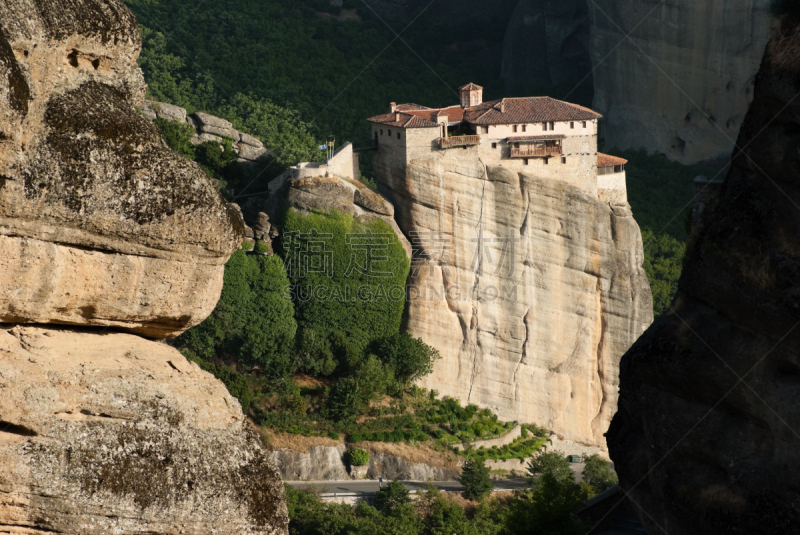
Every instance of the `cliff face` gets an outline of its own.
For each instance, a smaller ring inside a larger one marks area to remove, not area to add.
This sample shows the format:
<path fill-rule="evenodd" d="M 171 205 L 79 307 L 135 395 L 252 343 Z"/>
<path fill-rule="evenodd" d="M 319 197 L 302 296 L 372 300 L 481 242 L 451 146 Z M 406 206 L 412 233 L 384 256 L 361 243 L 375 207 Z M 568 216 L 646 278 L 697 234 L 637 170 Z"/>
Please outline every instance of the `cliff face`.
<path fill-rule="evenodd" d="M 756 82 L 754 101 L 746 117 L 737 143 L 744 151 L 736 156 L 716 204 L 704 214 L 702 227 L 690 251 L 673 312 L 654 324 L 622 359 L 619 410 L 608 433 L 609 450 L 624 489 L 643 508 L 638 512 L 652 533 L 689 534 L 773 533 L 796 531 L 800 521 L 800 479 L 797 468 L 800 463 L 800 382 L 800 241 L 800 164 L 797 148 L 800 143 L 800 31 L 797 21 L 786 24 L 769 45 Z"/>
<path fill-rule="evenodd" d="M 171 337 L 198 323 L 212 311 L 221 290 L 223 265 L 241 240 L 242 219 L 219 194 L 200 167 L 174 153 L 164 144 L 156 127 L 134 110 L 143 100 L 145 85 L 136 62 L 141 43 L 135 19 L 120 2 L 95 0 L 32 2 L 19 0 L 0 4 L 0 105 L 4 111 L 0 118 L 0 281 L 6 291 L 0 294 L 0 321 L 121 327 L 155 338 Z"/>
<path fill-rule="evenodd" d="M 616 408 L 618 359 L 652 321 L 652 299 L 642 264 L 643 256 L 640 232 L 627 206 L 610 206 L 565 183 L 486 166 L 476 157 L 439 155 L 413 162 L 406 171 L 396 168 L 378 152 L 374 163 L 382 188 L 395 205 L 398 223 L 416 250 L 412 264 L 407 321 L 409 332 L 437 348 L 442 356 L 431 375 L 422 380 L 422 386 L 495 410 L 502 417 L 540 424 L 569 439 L 603 446 L 603 435 Z"/>
<path fill-rule="evenodd" d="M 121 2 L 114 0 L 8 0 L 0 4 L 0 466 L 0 531 L 27 534 L 59 533 L 270 534 L 287 532 L 287 513 L 279 474 L 270 464 L 258 436 L 248 427 L 239 405 L 222 384 L 168 346 L 116 331 L 121 329 L 156 338 L 174 336 L 205 319 L 220 297 L 224 264 L 243 239 L 242 217 L 221 197 L 202 169 L 167 149 L 154 125 L 134 111 L 144 97 L 144 83 L 135 61 L 141 45 L 135 19 Z"/>
<path fill-rule="evenodd" d="M 516 93 L 529 87 L 540 87 L 562 86 L 566 83 L 576 83 L 591 71 L 589 45 L 590 29 L 586 0 L 520 0 L 510 18 L 504 41 L 502 75 L 507 91 Z M 564 98 L 562 93 L 553 97 Z"/>
<path fill-rule="evenodd" d="M 713 2 L 699 2 L 687 0 L 598 0 L 589 4 L 591 23 L 591 50 L 594 73 L 595 96 L 593 107 L 606 117 L 605 141 L 608 147 L 626 148 L 644 148 L 665 153 L 674 160 L 688 164 L 730 153 L 753 95 L 753 86 L 758 66 L 773 25 L 770 9 L 771 0 L 721 0 Z"/>

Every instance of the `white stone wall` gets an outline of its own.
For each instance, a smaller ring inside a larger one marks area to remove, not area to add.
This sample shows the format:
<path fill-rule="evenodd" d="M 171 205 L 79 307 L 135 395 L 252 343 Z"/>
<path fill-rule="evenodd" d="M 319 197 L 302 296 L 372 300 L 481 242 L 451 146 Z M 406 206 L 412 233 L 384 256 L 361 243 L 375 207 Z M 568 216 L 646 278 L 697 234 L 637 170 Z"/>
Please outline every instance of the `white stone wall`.
<path fill-rule="evenodd" d="M 586 121 L 586 128 L 583 127 L 582 121 L 566 122 L 555 122 L 555 130 L 549 130 L 544 130 L 543 123 L 517 123 L 517 132 L 514 132 L 513 125 L 490 125 L 488 135 L 489 139 L 504 139 L 510 136 L 520 136 L 529 135 L 533 136 L 544 135 L 591 136 L 597 136 L 597 120 Z M 523 132 L 523 124 L 526 128 Z M 574 128 L 570 126 L 574 124 Z"/>
<path fill-rule="evenodd" d="M 560 180 L 580 188 L 593 197 L 598 198 L 597 166 L 597 121 L 587 121 L 587 128 L 583 128 L 581 122 L 577 121 L 573 130 L 568 122 L 556 123 L 556 129 L 545 133 L 557 135 L 562 134 L 567 136 L 562 142 L 564 160 L 560 155 L 547 158 L 510 158 L 511 147 L 505 140 L 508 136 L 543 135 L 541 124 L 529 125 L 526 132 L 513 133 L 511 125 L 490 126 L 488 135 L 481 132 L 481 144 L 472 146 L 440 149 L 438 141 L 440 133 L 438 128 L 425 128 L 405 129 L 375 124 L 373 128 L 373 140 L 377 136 L 381 162 L 391 162 L 390 168 L 397 171 L 404 170 L 409 162 L 428 159 L 434 154 L 440 153 L 444 156 L 458 158 L 478 158 L 487 166 L 502 166 L 517 172 L 539 177 Z M 387 168 L 383 172 L 384 180 L 391 180 L 388 175 L 392 172 Z"/>
<path fill-rule="evenodd" d="M 599 200 L 616 204 L 627 204 L 628 200 L 627 197 L 626 174 L 623 170 L 622 172 L 602 175 L 598 175 L 597 179 L 598 183 L 598 196 Z"/>
<path fill-rule="evenodd" d="M 347 143 L 338 149 L 330 161 L 327 162 L 327 174 L 342 178 L 347 178 L 353 180 L 357 178 L 354 174 L 353 148 L 351 143 Z"/>

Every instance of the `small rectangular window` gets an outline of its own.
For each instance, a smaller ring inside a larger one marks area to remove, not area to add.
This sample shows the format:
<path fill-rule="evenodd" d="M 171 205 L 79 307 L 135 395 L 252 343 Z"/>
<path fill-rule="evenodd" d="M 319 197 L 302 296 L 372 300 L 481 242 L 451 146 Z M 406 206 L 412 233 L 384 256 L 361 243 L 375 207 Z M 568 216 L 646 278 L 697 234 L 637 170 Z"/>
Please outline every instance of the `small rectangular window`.
<path fill-rule="evenodd" d="M 522 125 L 522 132 L 526 132 L 527 130 L 527 125 Z"/>
<path fill-rule="evenodd" d="M 588 122 L 584 121 L 582 123 L 583 128 L 587 128 L 587 123 Z"/>
<path fill-rule="evenodd" d="M 517 125 L 513 125 L 513 131 L 514 133 L 518 132 L 518 127 Z"/>
<path fill-rule="evenodd" d="M 401 135 L 399 131 L 397 134 L 397 139 L 401 139 Z"/>
<path fill-rule="evenodd" d="M 573 129 L 575 128 L 575 124 L 574 122 L 570 122 L 570 128 Z"/>
<path fill-rule="evenodd" d="M 550 158 L 546 157 L 544 159 L 544 164 L 547 165 L 549 164 L 549 159 Z"/>
<path fill-rule="evenodd" d="M 388 134 L 388 136 L 391 136 L 392 134 L 391 130 L 389 130 L 391 129 L 387 130 Z"/>
<path fill-rule="evenodd" d="M 380 135 L 382 136 L 384 135 L 383 130 L 384 129 L 380 129 Z"/>
<path fill-rule="evenodd" d="M 524 165 L 529 165 L 529 160 L 530 159 L 526 158 L 524 160 Z"/>
<path fill-rule="evenodd" d="M 542 124 L 542 127 L 543 131 L 547 131 L 548 129 L 548 125 L 546 122 Z"/>
<path fill-rule="evenodd" d="M 495 149 L 497 148 L 497 143 L 492 143 L 492 148 Z"/>
<path fill-rule="evenodd" d="M 555 130 L 555 122 L 551 122 L 550 125 L 550 130 Z"/>
<path fill-rule="evenodd" d="M 561 162 L 564 164 L 568 163 L 567 162 L 567 158 L 566 156 L 562 156 L 561 158 Z"/>

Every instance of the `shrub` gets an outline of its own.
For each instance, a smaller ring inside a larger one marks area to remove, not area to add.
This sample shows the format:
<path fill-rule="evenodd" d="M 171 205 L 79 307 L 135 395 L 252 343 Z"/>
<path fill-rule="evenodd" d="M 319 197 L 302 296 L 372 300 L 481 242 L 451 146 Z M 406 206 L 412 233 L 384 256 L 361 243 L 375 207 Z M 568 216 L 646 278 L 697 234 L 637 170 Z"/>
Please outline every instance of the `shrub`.
<path fill-rule="evenodd" d="M 394 382 L 394 376 L 392 368 L 386 366 L 374 355 L 369 355 L 362 363 L 356 374 L 361 388 L 367 398 L 371 398 L 376 394 L 381 395 L 387 393 Z"/>
<path fill-rule="evenodd" d="M 347 451 L 348 455 L 347 455 L 349 464 L 353 466 L 363 466 L 368 464 L 369 460 L 369 456 L 368 452 L 362 449 L 354 448 Z"/>
<path fill-rule="evenodd" d="M 357 379 L 351 377 L 347 377 L 338 381 L 330 391 L 328 399 L 328 405 L 329 411 L 332 417 L 339 420 L 346 421 L 351 420 L 360 412 L 363 402 L 362 396 Z"/>
<path fill-rule="evenodd" d="M 431 372 L 433 368 L 434 361 L 440 358 L 437 350 L 427 345 L 420 339 L 416 339 L 407 333 L 401 333 L 378 340 L 372 346 L 373 352 L 384 362 L 392 367 L 397 381 L 402 384 L 407 385 Z M 463 409 L 455 402 L 460 412 L 464 413 Z"/>
<path fill-rule="evenodd" d="M 465 488 L 465 497 L 474 500 L 479 500 L 490 493 L 493 487 L 492 481 L 490 477 L 490 469 L 485 465 L 485 461 L 481 458 L 473 458 L 467 460 L 464 465 L 462 471 L 459 481 Z"/>
<path fill-rule="evenodd" d="M 596 453 L 585 458 L 585 465 L 582 476 L 583 480 L 590 485 L 599 493 L 617 484 L 618 480 L 617 476 L 613 473 L 608 462 L 604 460 Z"/>
<path fill-rule="evenodd" d="M 190 142 L 195 134 L 194 128 L 188 124 L 183 124 L 159 118 L 155 122 L 166 144 L 174 151 L 191 160 L 195 160 L 195 146 Z"/>
<path fill-rule="evenodd" d="M 531 477 L 537 482 L 543 475 L 549 475 L 560 481 L 561 480 L 573 481 L 574 476 L 569 462 L 565 456 L 558 452 L 540 452 L 530 459 L 528 466 L 528 471 Z"/>
<path fill-rule="evenodd" d="M 298 331 L 297 338 L 297 346 L 295 350 L 295 361 L 294 366 L 297 370 L 309 373 L 315 376 L 327 376 L 332 374 L 335 370 L 337 366 L 337 362 L 332 352 L 328 339 L 312 328 L 304 327 Z"/>
<path fill-rule="evenodd" d="M 384 487 L 380 489 L 375 498 L 375 507 L 380 511 L 386 513 L 396 512 L 401 509 L 403 505 L 410 503 L 409 493 L 401 481 L 393 480 Z"/>
<path fill-rule="evenodd" d="M 304 328 L 312 328 L 323 337 L 327 337 L 338 330 L 359 355 L 375 339 L 389 336 L 398 333 L 405 302 L 405 283 L 410 264 L 405 251 L 391 227 L 384 220 L 359 221 L 349 215 L 336 212 L 302 215 L 291 208 L 285 216 L 283 240 L 284 254 L 291 282 L 294 286 L 297 322 Z M 308 299 L 309 291 L 318 293 L 322 288 L 327 289 L 323 298 Z M 325 267 L 315 271 L 304 267 L 317 262 Z M 323 250 L 310 257 L 314 248 Z"/>
<path fill-rule="evenodd" d="M 284 298 L 288 288 L 288 280 L 280 258 L 248 254 L 242 249 L 233 254 L 225 268 L 224 283 L 220 300 L 212 314 L 201 324 L 185 332 L 174 342 L 177 347 L 187 348 L 204 360 L 210 360 L 222 354 L 236 355 L 242 363 L 259 365 L 270 378 L 284 378 L 291 374 L 294 367 L 290 355 L 294 342 L 296 328 L 291 301 Z"/>
<path fill-rule="evenodd" d="M 328 433 L 328 437 L 333 440 L 337 440 L 336 441 L 340 440 L 340 434 L 334 431 L 329 431 Z"/>
<path fill-rule="evenodd" d="M 358 433 L 354 433 L 348 436 L 348 441 L 354 443 L 356 443 L 361 442 L 365 440 L 362 434 Z"/>
<path fill-rule="evenodd" d="M 653 297 L 653 303 L 654 315 L 659 316 L 667 311 L 678 289 L 678 283 L 682 270 L 686 247 L 685 243 L 679 241 L 667 234 L 661 234 L 657 236 L 648 228 L 643 228 L 642 233 L 645 259 L 643 267 L 648 277 Z"/>

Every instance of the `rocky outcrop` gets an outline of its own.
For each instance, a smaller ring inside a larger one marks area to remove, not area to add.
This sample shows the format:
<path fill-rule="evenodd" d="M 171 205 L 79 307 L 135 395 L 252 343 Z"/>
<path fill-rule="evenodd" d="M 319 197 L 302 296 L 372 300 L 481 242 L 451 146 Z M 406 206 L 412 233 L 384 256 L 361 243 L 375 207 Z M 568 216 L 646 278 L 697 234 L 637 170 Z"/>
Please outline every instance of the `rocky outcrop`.
<path fill-rule="evenodd" d="M 365 479 L 378 480 L 379 476 L 387 480 L 395 479 L 417 481 L 454 481 L 460 476 L 460 470 L 457 466 L 447 467 L 437 467 L 424 463 L 414 462 L 401 456 L 375 450 L 366 443 L 358 446 L 367 449 L 370 455 L 370 462 L 362 467 L 348 466 L 345 459 L 346 446 L 342 444 L 338 446 L 312 446 L 306 451 L 294 451 L 287 449 L 279 449 L 269 452 L 268 456 L 272 463 L 279 468 L 282 478 L 287 481 L 341 481 L 351 479 Z"/>
<path fill-rule="evenodd" d="M 121 329 L 156 338 L 173 337 L 206 318 L 219 299 L 225 262 L 241 243 L 244 227 L 240 213 L 223 199 L 200 167 L 170 151 L 154 125 L 136 112 L 146 89 L 136 62 L 140 47 L 139 31 L 133 16 L 119 0 L 8 0 L 0 4 L 0 444 L 0 531 L 11 534 L 80 533 L 89 535 L 113 533 L 205 534 L 287 534 L 288 519 L 280 477 L 266 456 L 258 434 L 246 422 L 239 405 L 222 384 L 169 346 L 113 331 Z"/>
<path fill-rule="evenodd" d="M 800 254 L 798 204 L 800 197 L 800 100 L 800 22 L 787 23 L 769 45 L 756 82 L 754 98 L 737 141 L 743 152 L 737 154 L 718 198 L 705 214 L 693 239 L 672 311 L 654 324 L 622 359 L 619 410 L 608 433 L 609 450 L 625 493 L 640 506 L 634 508 L 652 534 L 699 535 L 794 532 L 800 524 L 800 436 L 800 361 Z"/>
<path fill-rule="evenodd" d="M 279 476 L 266 457 L 257 434 L 244 419 L 239 404 L 219 381 L 166 345 L 123 334 L 99 335 L 87 332 L 17 326 L 0 330 L 0 522 L 0 531 L 10 528 L 12 533 L 70 533 L 251 534 L 284 533 L 288 519 Z"/>
<path fill-rule="evenodd" d="M 265 147 L 260 140 L 248 134 L 237 131 L 229 121 L 203 112 L 197 112 L 189 116 L 184 108 L 170 104 L 153 101 L 145 101 L 140 110 L 144 116 L 152 121 L 160 119 L 192 126 L 196 131 L 191 141 L 194 145 L 209 141 L 222 143 L 226 139 L 231 139 L 233 151 L 237 153 L 239 164 L 245 167 L 252 167 L 259 163 L 263 164 L 274 158 L 275 154 Z"/>
<path fill-rule="evenodd" d="M 643 1 L 637 0 L 599 0 L 588 3 L 591 14 L 591 51 L 594 68 L 595 97 L 592 107 L 606 117 L 605 146 L 623 149 L 642 148 L 667 154 L 672 159 L 687 164 L 720 156 L 729 157 L 749 104 L 752 100 L 756 72 L 774 23 L 770 10 L 771 0 L 700 2 L 688 0 Z"/>
<path fill-rule="evenodd" d="M 136 62 L 141 43 L 135 19 L 120 2 L 95 0 L 36 2 L 13 1 L 0 4 L 0 62 L 4 67 L 0 82 L 0 190 L 0 257 L 3 263 L 0 322 L 55 323 L 118 327 L 155 338 L 171 337 L 200 322 L 211 312 L 221 290 L 223 265 L 242 239 L 242 221 L 198 166 L 170 151 L 153 124 L 136 113 L 135 106 L 143 101 L 145 86 Z"/>
<path fill-rule="evenodd" d="M 570 184 L 496 167 L 488 167 L 475 157 L 452 158 L 436 154 L 429 159 L 414 160 L 404 172 L 379 152 L 374 163 L 382 189 L 395 205 L 397 222 L 415 248 L 410 278 L 407 323 L 409 332 L 437 348 L 442 357 L 420 385 L 467 402 L 493 409 L 502 419 L 537 423 L 566 438 L 599 445 L 616 408 L 618 359 L 652 321 L 652 297 L 642 265 L 643 253 L 640 231 L 627 205 L 609 206 Z"/>
<path fill-rule="evenodd" d="M 377 192 L 370 190 L 367 186 L 356 180 L 334 176 L 314 176 L 294 177 L 287 175 L 275 178 L 275 192 L 269 200 L 267 210 L 273 220 L 277 221 L 281 211 L 287 208 L 292 208 L 303 213 L 336 210 L 363 220 L 380 219 L 386 222 L 394 231 L 409 256 L 411 256 L 411 245 L 396 223 L 394 217 L 394 207 Z"/>

